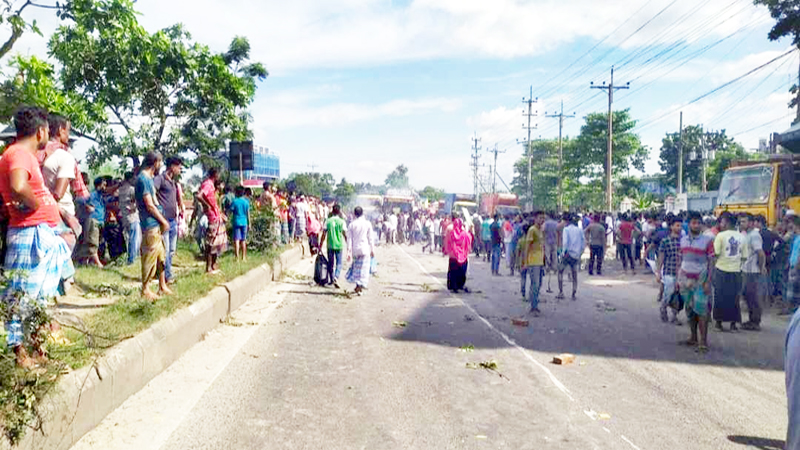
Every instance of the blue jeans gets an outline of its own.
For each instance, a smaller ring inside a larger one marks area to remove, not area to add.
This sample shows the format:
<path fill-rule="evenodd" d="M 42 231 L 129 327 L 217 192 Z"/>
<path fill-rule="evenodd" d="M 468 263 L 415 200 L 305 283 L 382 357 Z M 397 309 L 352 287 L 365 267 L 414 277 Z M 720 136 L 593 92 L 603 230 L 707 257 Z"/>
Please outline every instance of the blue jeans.
<path fill-rule="evenodd" d="M 520 268 L 520 281 L 521 285 L 520 288 L 520 292 L 523 298 L 527 299 L 526 293 L 527 277 L 528 269 L 524 266 Z"/>
<path fill-rule="evenodd" d="M 528 293 L 528 299 L 531 304 L 531 310 L 538 308 L 541 283 L 543 276 L 543 266 L 530 266 L 526 268 L 526 270 L 530 277 L 530 289 Z"/>
<path fill-rule="evenodd" d="M 164 234 L 162 238 L 166 252 L 165 275 L 167 280 L 171 280 L 173 278 L 172 269 L 172 257 L 176 250 L 178 231 L 178 224 L 177 219 L 168 219 L 169 225 L 169 231 Z"/>
<path fill-rule="evenodd" d="M 493 274 L 499 274 L 502 247 L 498 244 L 492 244 L 491 261 L 491 268 Z"/>
<path fill-rule="evenodd" d="M 506 261 L 510 270 L 512 275 L 514 274 L 514 257 L 516 249 L 516 242 L 509 242 L 506 247 Z"/>
<path fill-rule="evenodd" d="M 342 262 L 342 257 L 343 253 L 342 250 L 334 250 L 329 248 L 327 253 L 328 257 L 328 282 L 332 283 L 339 278 L 341 272 Z"/>
<path fill-rule="evenodd" d="M 125 228 L 125 233 L 127 245 L 127 251 L 128 255 L 127 260 L 127 265 L 132 265 L 139 254 L 142 240 L 142 235 L 140 222 L 138 220 L 133 223 L 128 224 Z"/>

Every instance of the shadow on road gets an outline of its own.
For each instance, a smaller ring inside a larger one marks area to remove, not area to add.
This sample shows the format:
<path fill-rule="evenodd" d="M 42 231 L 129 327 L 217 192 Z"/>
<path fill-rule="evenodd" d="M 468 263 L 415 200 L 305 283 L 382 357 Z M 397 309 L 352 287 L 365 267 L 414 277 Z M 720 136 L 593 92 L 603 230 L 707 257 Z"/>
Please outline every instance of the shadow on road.
<path fill-rule="evenodd" d="M 728 440 L 734 443 L 762 450 L 783 450 L 785 446 L 785 441 L 749 436 L 732 435 L 728 436 Z"/>
<path fill-rule="evenodd" d="M 568 353 L 634 360 L 662 361 L 692 364 L 783 371 L 783 331 L 776 326 L 758 333 L 744 332 L 735 333 L 710 331 L 711 353 L 700 355 L 690 348 L 678 344 L 689 336 L 688 325 L 679 326 L 662 323 L 658 318 L 658 307 L 650 297 L 630 299 L 617 298 L 615 293 L 626 286 L 611 290 L 596 286 L 591 296 L 585 287 L 579 291 L 579 301 L 563 300 L 557 303 L 552 294 L 542 294 L 546 303 L 540 306 L 545 316 L 538 318 L 526 316 L 528 305 L 522 302 L 519 294 L 509 282 L 497 283 L 492 286 L 477 282 L 470 285 L 478 292 L 457 295 L 457 299 L 439 285 L 432 291 L 410 289 L 387 282 L 381 289 L 418 292 L 432 296 L 428 303 L 408 318 L 408 322 L 434 325 L 409 327 L 397 331 L 392 338 L 401 341 L 414 341 L 456 347 L 471 345 L 477 348 L 506 348 L 511 346 L 502 337 L 488 329 L 475 314 L 461 304 L 458 299 L 471 306 L 481 316 L 525 349 L 553 354 Z M 522 317 L 529 321 L 528 327 L 522 327 L 512 324 L 512 319 Z"/>

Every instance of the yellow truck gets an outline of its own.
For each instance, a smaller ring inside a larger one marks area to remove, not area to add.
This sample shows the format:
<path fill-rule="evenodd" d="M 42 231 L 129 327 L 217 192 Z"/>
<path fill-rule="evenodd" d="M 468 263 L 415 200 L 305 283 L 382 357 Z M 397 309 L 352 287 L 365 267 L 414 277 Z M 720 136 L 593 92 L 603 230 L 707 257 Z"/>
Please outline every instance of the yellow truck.
<path fill-rule="evenodd" d="M 714 212 L 717 216 L 724 211 L 735 213 L 749 213 L 755 215 L 762 215 L 767 218 L 769 225 L 773 226 L 781 220 L 786 210 L 792 209 L 800 212 L 800 155 L 783 154 L 770 156 L 768 160 L 760 161 L 736 161 L 724 172 L 719 189 L 718 202 Z"/>

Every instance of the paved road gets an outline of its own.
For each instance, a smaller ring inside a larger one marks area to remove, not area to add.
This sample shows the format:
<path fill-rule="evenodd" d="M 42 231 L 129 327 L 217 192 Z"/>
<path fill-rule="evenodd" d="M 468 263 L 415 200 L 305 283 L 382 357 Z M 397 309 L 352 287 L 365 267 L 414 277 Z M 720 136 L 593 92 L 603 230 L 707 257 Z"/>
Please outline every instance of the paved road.
<path fill-rule="evenodd" d="M 525 328 L 513 325 L 510 319 L 525 314 L 526 306 L 520 301 L 518 277 L 490 277 L 487 263 L 475 260 L 470 267 L 471 294 L 452 295 L 444 289 L 446 262 L 440 255 L 422 255 L 419 249 L 404 246 L 379 249 L 380 273 L 364 296 L 349 298 L 309 284 L 310 259 L 293 268 L 298 275 L 263 292 L 235 314 L 240 326 L 221 326 L 86 436 L 73 449 L 447 449 L 498 448 L 521 449 L 779 449 L 786 432 L 786 405 L 782 366 L 782 342 L 787 320 L 768 316 L 762 333 L 711 333 L 711 352 L 704 356 L 676 344 L 689 330 L 659 322 L 652 276 L 624 277 L 607 270 L 610 276 L 588 278 L 582 272 L 578 301 L 557 301 L 543 290 L 543 315 Z M 553 355 L 564 351 L 578 355 L 575 364 L 560 367 L 549 363 Z M 495 360 L 498 371 L 467 368 L 467 364 Z"/>

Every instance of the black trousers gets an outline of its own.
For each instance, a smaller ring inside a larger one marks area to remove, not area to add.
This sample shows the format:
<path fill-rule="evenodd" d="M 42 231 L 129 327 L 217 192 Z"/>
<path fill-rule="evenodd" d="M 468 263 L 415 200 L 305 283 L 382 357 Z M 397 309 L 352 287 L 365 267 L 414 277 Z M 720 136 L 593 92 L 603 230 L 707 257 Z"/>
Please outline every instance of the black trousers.
<path fill-rule="evenodd" d="M 590 245 L 590 258 L 589 262 L 588 271 L 591 275 L 594 271 L 595 263 L 596 261 L 596 268 L 598 274 L 602 273 L 602 265 L 604 258 L 604 246 L 600 245 Z"/>
<path fill-rule="evenodd" d="M 632 244 L 617 244 L 618 249 L 621 257 L 624 271 L 627 270 L 627 263 L 630 262 L 631 269 L 635 269 L 635 268 L 632 256 Z"/>

